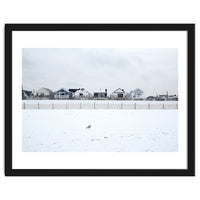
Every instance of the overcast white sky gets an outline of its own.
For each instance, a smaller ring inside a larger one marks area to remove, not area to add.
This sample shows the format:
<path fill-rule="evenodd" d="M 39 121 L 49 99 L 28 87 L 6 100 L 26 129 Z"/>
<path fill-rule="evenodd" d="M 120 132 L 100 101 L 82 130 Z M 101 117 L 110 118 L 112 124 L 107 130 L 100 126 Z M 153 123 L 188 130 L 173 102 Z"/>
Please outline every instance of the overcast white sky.
<path fill-rule="evenodd" d="M 112 93 L 116 88 L 121 88 L 128 92 L 137 88 L 143 89 L 145 96 L 160 94 L 165 94 L 167 90 L 171 94 L 178 94 L 178 49 L 174 48 L 152 49 L 110 48 L 28 48 L 24 48 L 22 51 L 22 75 L 23 89 L 31 90 L 35 89 L 36 90 L 42 87 L 46 87 L 54 91 L 55 91 L 61 88 L 84 88 L 92 93 L 97 90 L 102 89 L 108 89 L 108 93 Z"/>

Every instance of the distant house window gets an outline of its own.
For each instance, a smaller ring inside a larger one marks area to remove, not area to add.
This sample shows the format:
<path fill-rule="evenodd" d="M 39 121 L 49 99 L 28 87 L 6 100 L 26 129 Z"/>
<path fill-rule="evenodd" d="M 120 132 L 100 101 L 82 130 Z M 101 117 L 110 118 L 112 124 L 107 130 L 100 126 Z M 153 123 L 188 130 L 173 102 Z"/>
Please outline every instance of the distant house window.
<path fill-rule="evenodd" d="M 66 94 L 63 92 L 61 92 L 60 95 L 63 96 Z"/>
<path fill-rule="evenodd" d="M 94 93 L 94 97 L 98 97 L 98 93 Z"/>
<path fill-rule="evenodd" d="M 80 93 L 79 96 L 82 97 L 83 95 L 83 93 Z"/>
<path fill-rule="evenodd" d="M 103 97 L 101 98 L 105 97 L 105 93 L 100 93 L 100 97 Z"/>
<path fill-rule="evenodd" d="M 123 94 L 118 94 L 118 98 L 123 98 Z"/>

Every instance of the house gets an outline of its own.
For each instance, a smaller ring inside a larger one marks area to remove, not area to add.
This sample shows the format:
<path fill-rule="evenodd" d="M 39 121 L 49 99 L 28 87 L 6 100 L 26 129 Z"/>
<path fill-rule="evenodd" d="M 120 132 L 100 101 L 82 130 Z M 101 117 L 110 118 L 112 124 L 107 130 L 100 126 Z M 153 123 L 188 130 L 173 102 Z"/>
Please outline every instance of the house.
<path fill-rule="evenodd" d="M 153 96 L 149 96 L 145 99 L 148 101 L 155 101 L 156 99 L 157 98 Z"/>
<path fill-rule="evenodd" d="M 174 95 L 169 95 L 168 100 L 171 101 L 178 101 L 178 96 Z"/>
<path fill-rule="evenodd" d="M 107 95 L 107 89 L 103 90 L 100 89 L 100 90 L 94 92 L 94 94 L 93 98 L 97 100 L 104 100 L 108 98 Z"/>
<path fill-rule="evenodd" d="M 175 93 L 175 95 L 168 95 L 168 91 L 167 90 L 166 95 L 157 95 L 156 100 L 161 101 L 178 101 L 178 97 Z"/>
<path fill-rule="evenodd" d="M 61 89 L 55 92 L 54 98 L 57 99 L 72 99 L 74 97 L 73 93 L 66 89 L 62 88 Z"/>
<path fill-rule="evenodd" d="M 50 89 L 46 88 L 40 88 L 40 89 L 36 91 L 36 96 L 40 98 L 41 99 L 54 99 L 54 94 Z"/>
<path fill-rule="evenodd" d="M 166 95 L 157 95 L 156 98 L 157 101 L 178 101 L 178 96 L 174 95 L 168 95 L 168 91 Z"/>
<path fill-rule="evenodd" d="M 35 96 L 34 95 L 32 91 L 24 90 L 22 90 L 22 100 L 26 100 L 31 99 Z"/>
<path fill-rule="evenodd" d="M 141 89 L 137 88 L 138 89 L 132 90 L 130 91 L 129 95 L 128 95 L 130 100 L 143 100 L 143 91 Z"/>
<path fill-rule="evenodd" d="M 116 100 L 123 100 L 127 98 L 127 94 L 124 90 L 124 89 L 119 88 L 115 90 L 111 95 L 111 99 Z"/>
<path fill-rule="evenodd" d="M 74 93 L 74 98 L 77 99 L 91 99 L 92 98 L 92 94 L 87 91 L 83 88 L 82 88 L 78 90 Z"/>
<path fill-rule="evenodd" d="M 167 101 L 168 99 L 168 95 L 158 95 L 156 98 L 157 101 Z"/>

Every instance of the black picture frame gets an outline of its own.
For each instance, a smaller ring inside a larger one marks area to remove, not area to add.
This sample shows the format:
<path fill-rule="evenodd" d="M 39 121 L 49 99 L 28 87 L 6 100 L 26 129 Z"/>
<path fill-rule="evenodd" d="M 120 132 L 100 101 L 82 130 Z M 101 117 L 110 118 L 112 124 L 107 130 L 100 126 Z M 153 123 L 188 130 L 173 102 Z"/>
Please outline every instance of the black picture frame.
<path fill-rule="evenodd" d="M 194 176 L 195 174 L 195 24 L 5 24 L 5 175 L 8 176 Z M 187 169 L 13 169 L 12 154 L 13 149 L 12 146 L 12 102 L 12 31 L 187 31 L 187 54 L 188 58 L 187 63 L 187 88 L 184 88 L 188 91 L 187 104 L 187 114 L 188 112 L 187 121 L 188 125 L 187 132 Z"/>

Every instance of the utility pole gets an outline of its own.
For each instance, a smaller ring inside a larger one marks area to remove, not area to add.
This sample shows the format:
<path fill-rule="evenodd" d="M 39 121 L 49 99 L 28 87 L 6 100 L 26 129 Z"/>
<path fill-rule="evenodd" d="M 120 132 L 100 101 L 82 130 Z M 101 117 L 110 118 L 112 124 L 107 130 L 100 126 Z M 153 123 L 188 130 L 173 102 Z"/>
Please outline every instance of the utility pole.
<path fill-rule="evenodd" d="M 168 100 L 168 90 L 167 92 L 167 102 Z"/>

